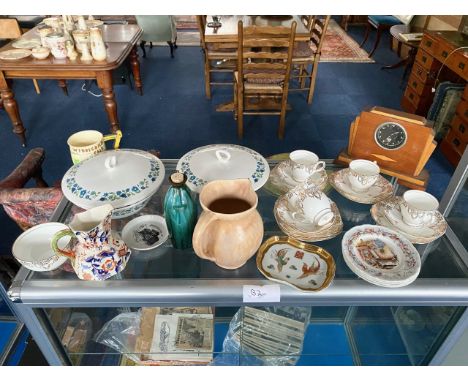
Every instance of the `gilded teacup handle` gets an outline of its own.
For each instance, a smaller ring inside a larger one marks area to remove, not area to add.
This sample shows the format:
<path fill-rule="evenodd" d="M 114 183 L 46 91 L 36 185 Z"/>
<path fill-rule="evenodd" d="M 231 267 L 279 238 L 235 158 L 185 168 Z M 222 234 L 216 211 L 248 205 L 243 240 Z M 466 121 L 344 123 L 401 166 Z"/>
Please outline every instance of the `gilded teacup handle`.
<path fill-rule="evenodd" d="M 57 255 L 64 256 L 68 257 L 72 259 L 76 256 L 75 255 L 72 251 L 66 251 L 58 247 L 58 240 L 59 240 L 63 237 L 68 236 L 75 237 L 75 236 L 74 232 L 70 229 L 65 229 L 56 233 L 53 238 L 51 244 L 51 246 L 53 250 Z"/>
<path fill-rule="evenodd" d="M 113 134 L 105 135 L 103 138 L 103 142 L 105 142 L 110 140 L 115 139 L 114 145 L 114 149 L 118 149 L 120 145 L 121 137 L 122 139 L 122 134 L 121 130 L 117 130 L 115 134 Z"/>

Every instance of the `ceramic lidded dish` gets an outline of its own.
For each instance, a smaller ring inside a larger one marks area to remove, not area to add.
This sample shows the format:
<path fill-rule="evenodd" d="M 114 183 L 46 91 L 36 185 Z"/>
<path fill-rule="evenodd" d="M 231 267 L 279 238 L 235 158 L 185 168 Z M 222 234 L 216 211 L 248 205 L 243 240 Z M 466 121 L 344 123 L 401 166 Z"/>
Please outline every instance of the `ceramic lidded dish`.
<path fill-rule="evenodd" d="M 269 177 L 270 171 L 268 163 L 265 158 L 257 152 L 246 147 L 229 144 L 214 144 L 197 148 L 185 154 L 179 161 L 177 165 L 177 170 L 183 173 L 187 176 L 187 185 L 193 192 L 200 192 L 203 186 L 211 181 L 220 180 L 249 179 L 255 191 L 261 188 L 267 181 Z"/>
<path fill-rule="evenodd" d="M 75 205 L 84 209 L 89 209 L 109 203 L 114 207 L 112 215 L 115 219 L 129 216 L 141 210 L 159 188 L 163 181 L 165 174 L 164 166 L 161 160 L 152 154 L 141 150 L 122 149 L 120 150 L 111 150 L 102 152 L 90 158 L 71 167 L 62 179 L 62 190 L 66 198 Z"/>
<path fill-rule="evenodd" d="M 306 244 L 288 237 L 273 236 L 264 242 L 258 250 L 256 261 L 258 270 L 266 277 L 271 280 L 286 284 L 305 292 L 317 292 L 329 286 L 334 277 L 336 267 L 335 262 L 331 254 L 324 249 L 314 245 Z"/>
<path fill-rule="evenodd" d="M 65 224 L 54 222 L 37 225 L 27 230 L 20 235 L 13 244 L 12 251 L 13 255 L 24 267 L 33 271 L 37 271 L 41 272 L 54 270 L 61 266 L 67 259 L 67 257 L 55 254 L 51 246 L 52 240 L 56 233 L 64 229 L 68 228 Z M 65 247 L 68 239 L 62 238 L 60 244 Z"/>

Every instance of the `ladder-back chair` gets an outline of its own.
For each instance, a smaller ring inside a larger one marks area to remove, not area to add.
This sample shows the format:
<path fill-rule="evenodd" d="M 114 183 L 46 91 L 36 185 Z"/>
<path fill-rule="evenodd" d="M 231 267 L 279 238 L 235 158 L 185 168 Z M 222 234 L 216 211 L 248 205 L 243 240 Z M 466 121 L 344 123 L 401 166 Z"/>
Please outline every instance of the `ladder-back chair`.
<path fill-rule="evenodd" d="M 206 16 L 198 15 L 197 19 L 200 35 L 200 42 L 204 56 L 205 91 L 206 95 L 206 98 L 211 99 L 211 86 L 233 86 L 233 81 L 214 81 L 212 78 L 212 73 L 233 73 L 236 68 L 237 52 L 237 43 L 206 43 L 205 38 L 206 20 Z"/>
<path fill-rule="evenodd" d="M 323 44 L 331 16 L 309 16 L 307 27 L 311 37 L 309 42 L 300 42 L 296 43 L 293 53 L 293 64 L 294 70 L 291 76 L 293 80 L 299 81 L 299 87 L 290 87 L 290 91 L 307 91 L 307 101 L 310 105 L 312 101 L 316 80 L 317 73 Z"/>
<path fill-rule="evenodd" d="M 20 38 L 22 34 L 22 31 L 17 20 L 13 18 L 2 18 L 0 21 L 0 39 L 4 39 L 7 40 Z M 32 79 L 37 94 L 40 94 L 40 89 L 36 79 Z"/>
<path fill-rule="evenodd" d="M 237 72 L 235 72 L 235 84 L 234 89 L 235 107 L 234 114 L 237 119 L 237 129 L 239 138 L 243 137 L 243 115 L 263 115 L 268 114 L 280 116 L 278 136 L 281 140 L 284 136 L 286 110 L 295 34 L 297 25 L 294 21 L 290 27 L 252 26 L 243 27 L 243 23 L 239 20 L 238 27 Z"/>

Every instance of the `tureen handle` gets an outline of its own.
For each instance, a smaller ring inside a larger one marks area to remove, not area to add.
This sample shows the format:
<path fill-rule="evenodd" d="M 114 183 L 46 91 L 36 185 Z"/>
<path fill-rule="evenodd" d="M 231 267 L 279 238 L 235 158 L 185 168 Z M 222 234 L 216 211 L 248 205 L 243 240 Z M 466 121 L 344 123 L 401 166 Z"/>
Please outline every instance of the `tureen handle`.
<path fill-rule="evenodd" d="M 216 150 L 216 152 L 215 153 L 218 160 L 223 163 L 227 163 L 230 159 L 231 158 L 231 154 L 228 151 L 220 149 L 221 150 Z"/>
<path fill-rule="evenodd" d="M 117 162 L 116 157 L 115 155 L 112 155 L 107 158 L 106 157 L 105 163 L 105 167 L 108 169 L 112 169 L 116 166 Z"/>

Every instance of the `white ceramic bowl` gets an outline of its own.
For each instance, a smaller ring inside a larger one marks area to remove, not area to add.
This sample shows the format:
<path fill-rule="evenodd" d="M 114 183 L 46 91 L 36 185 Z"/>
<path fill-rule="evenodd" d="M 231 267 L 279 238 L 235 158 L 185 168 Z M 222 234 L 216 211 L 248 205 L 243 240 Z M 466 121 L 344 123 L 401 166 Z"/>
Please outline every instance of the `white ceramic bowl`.
<path fill-rule="evenodd" d="M 61 266 L 67 259 L 67 257 L 55 254 L 51 246 L 51 242 L 55 234 L 60 231 L 69 227 L 64 224 L 54 222 L 37 225 L 22 233 L 16 240 L 13 245 L 12 250 L 13 256 L 25 267 L 33 271 L 49 271 L 54 270 Z M 58 241 L 60 248 L 64 248 L 69 241 L 69 237 L 64 237 Z"/>
<path fill-rule="evenodd" d="M 38 47 L 32 49 L 32 56 L 37 59 L 41 59 L 39 60 L 45 59 L 49 56 L 50 52 L 50 49 L 46 47 Z"/>

